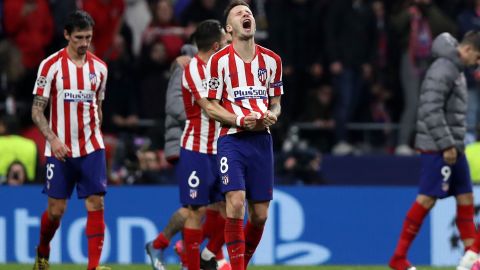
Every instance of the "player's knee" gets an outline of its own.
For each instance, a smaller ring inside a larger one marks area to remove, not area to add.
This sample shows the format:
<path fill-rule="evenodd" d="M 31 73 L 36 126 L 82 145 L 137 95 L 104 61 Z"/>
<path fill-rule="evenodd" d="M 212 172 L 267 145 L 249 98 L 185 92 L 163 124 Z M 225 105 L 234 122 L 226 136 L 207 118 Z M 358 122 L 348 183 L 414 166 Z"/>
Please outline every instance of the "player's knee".
<path fill-rule="evenodd" d="M 94 195 L 96 196 L 89 196 L 86 200 L 87 210 L 90 211 L 96 211 L 104 209 L 104 201 L 102 196 L 98 196 Z"/>
<path fill-rule="evenodd" d="M 61 219 L 66 209 L 66 204 L 58 203 L 57 203 L 49 206 L 48 211 L 49 217 L 53 220 L 57 220 Z"/>
<path fill-rule="evenodd" d="M 258 226 L 264 226 L 267 220 L 268 214 L 268 212 L 264 212 L 266 213 L 255 213 L 250 215 L 250 221 L 253 225 Z"/>
<path fill-rule="evenodd" d="M 238 211 L 243 210 L 245 206 L 245 201 L 241 199 L 234 199 L 236 200 L 231 200 L 229 203 L 229 204 L 233 210 Z"/>
<path fill-rule="evenodd" d="M 416 199 L 417 202 L 425 208 L 427 209 L 431 209 L 435 205 L 436 199 L 432 197 L 424 195 L 418 195 Z"/>

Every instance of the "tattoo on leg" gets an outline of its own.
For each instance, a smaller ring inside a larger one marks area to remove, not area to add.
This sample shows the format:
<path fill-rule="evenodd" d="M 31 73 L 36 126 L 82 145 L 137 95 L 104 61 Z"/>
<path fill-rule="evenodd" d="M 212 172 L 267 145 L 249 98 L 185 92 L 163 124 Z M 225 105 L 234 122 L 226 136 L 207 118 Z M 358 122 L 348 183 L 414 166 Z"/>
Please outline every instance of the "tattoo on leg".
<path fill-rule="evenodd" d="M 170 240 L 174 235 L 183 229 L 186 219 L 186 217 L 182 216 L 180 210 L 177 210 L 172 216 L 169 221 L 169 222 L 163 231 L 166 238 Z"/>

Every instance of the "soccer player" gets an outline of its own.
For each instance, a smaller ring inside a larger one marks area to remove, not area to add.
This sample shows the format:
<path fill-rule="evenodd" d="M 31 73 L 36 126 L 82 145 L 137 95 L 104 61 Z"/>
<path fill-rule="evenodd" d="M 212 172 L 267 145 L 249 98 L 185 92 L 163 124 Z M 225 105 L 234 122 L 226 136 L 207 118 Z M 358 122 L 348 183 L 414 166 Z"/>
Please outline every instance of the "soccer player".
<path fill-rule="evenodd" d="M 66 47 L 46 58 L 40 65 L 33 93 L 32 119 L 47 140 L 45 154 L 47 158 L 46 171 L 47 178 L 43 191 L 48 197 L 48 207 L 41 217 L 40 242 L 37 248 L 37 255 L 33 269 L 49 269 L 49 262 L 50 242 L 60 224 L 67 202 L 76 186 L 78 198 L 84 199 L 87 212 L 86 234 L 88 241 L 88 270 L 105 270 L 111 268 L 99 266 L 104 237 L 104 199 L 107 183 L 104 144 L 100 128 L 102 120 L 102 102 L 104 98 L 107 78 L 107 65 L 88 50 L 93 34 L 94 22 L 88 13 L 81 11 L 75 11 L 69 16 L 64 29 L 64 35 L 68 43 Z M 50 100 L 50 116 L 48 122 L 43 112 Z"/>
<path fill-rule="evenodd" d="M 226 44 L 225 34 L 220 23 L 214 20 L 208 20 L 199 24 L 195 33 L 195 42 L 199 51 L 185 68 L 182 79 L 182 86 L 183 98 L 187 119 L 181 141 L 181 149 L 179 163 L 176 168 L 180 189 L 180 198 L 182 205 L 187 206 L 189 214 L 186 220 L 183 232 L 189 270 L 200 270 L 200 259 L 199 246 L 202 241 L 202 220 L 205 214 L 207 205 L 222 201 L 223 197 L 220 190 L 220 181 L 216 164 L 216 131 L 219 127 L 218 122 L 208 117 L 207 113 L 198 105 L 197 101 L 206 97 L 206 93 L 202 95 L 200 91 L 206 91 L 206 87 L 201 84 L 206 84 L 205 72 L 206 63 L 212 55 Z M 219 251 L 224 242 L 223 236 L 218 241 L 210 242 L 210 254 L 209 258 L 210 265 L 202 265 L 202 269 L 216 269 L 215 253 Z"/>
<path fill-rule="evenodd" d="M 416 199 L 406 216 L 398 243 L 393 256 L 390 261 L 389 266 L 396 270 L 415 269 L 407 259 L 407 253 L 422 224 L 424 219 L 437 200 L 451 196 L 455 196 L 457 207 L 456 224 L 465 247 L 470 249 L 475 237 L 474 212 L 472 188 L 468 165 L 464 152 L 464 141 L 466 126 L 467 89 L 463 71 L 465 67 L 480 64 L 480 32 L 468 32 L 460 43 L 448 33 L 444 33 L 435 38 L 431 49 L 436 59 L 428 69 L 421 87 L 417 120 L 417 130 L 415 146 L 421 153 L 422 166 L 419 191 Z M 470 266 L 462 269 L 469 269 L 474 261 L 470 261 Z"/>
<path fill-rule="evenodd" d="M 225 240 L 233 270 L 242 270 L 246 268 L 261 238 L 267 217 L 269 204 L 272 198 L 273 184 L 273 147 L 269 127 L 277 122 L 280 111 L 280 100 L 283 93 L 281 58 L 273 52 L 256 44 L 254 38 L 256 23 L 248 4 L 243 1 L 232 1 L 225 11 L 227 33 L 232 34 L 232 44 L 213 55 L 207 64 L 208 80 L 208 98 L 212 99 L 209 109 L 221 106 L 236 116 L 235 124 L 231 124 L 231 119 L 224 119 L 221 126 L 217 146 L 217 164 L 222 180 L 222 192 L 225 193 L 227 220 L 225 226 Z M 244 230 L 245 203 L 248 199 L 248 221 Z"/>
<path fill-rule="evenodd" d="M 214 129 L 196 130 L 197 124 L 204 123 L 199 127 L 215 124 L 215 120 L 209 120 L 205 112 L 199 113 L 201 109 L 196 101 L 199 97 L 199 91 L 205 91 L 203 86 L 198 89 L 194 86 L 201 86 L 205 78 L 205 63 L 214 52 L 223 47 L 228 40 L 219 22 L 210 20 L 204 22 L 197 27 L 194 40 L 202 51 L 186 66 L 190 74 L 194 74 L 193 88 L 187 83 L 183 71 L 183 67 L 179 58 L 169 82 L 167 94 L 169 120 L 166 124 L 169 143 L 165 145 L 171 156 L 180 155 L 180 161 L 177 168 L 177 176 L 181 189 L 188 193 L 188 180 L 192 172 L 201 169 L 203 175 L 198 179 L 203 179 L 193 194 L 184 194 L 181 198 L 183 206 L 176 211 L 163 231 L 153 241 L 146 243 L 146 251 L 150 258 L 153 270 L 160 270 L 164 269 L 162 254 L 164 249 L 168 246 L 173 235 L 182 229 L 191 211 L 201 217 L 206 212 L 206 217 L 201 230 L 203 238 L 209 238 L 209 242 L 202 252 L 200 261 L 202 269 L 217 269 L 215 260 L 219 260 L 219 269 L 229 269 L 229 265 L 224 259 L 220 248 L 224 242 L 223 232 L 225 220 L 219 212 L 226 207 L 223 203 L 213 203 L 205 210 L 205 205 L 223 198 L 219 192 L 219 188 L 215 189 L 214 181 L 217 170 L 215 162 L 212 169 L 198 167 L 198 164 L 208 163 L 209 158 L 215 160 L 216 146 L 216 138 L 215 133 L 218 125 L 213 125 Z M 176 131 L 179 121 L 184 120 L 185 108 L 187 108 L 187 123 L 182 138 L 177 138 Z M 193 46 L 187 44 L 181 49 L 190 55 L 193 51 Z M 184 233 L 185 241 L 188 249 L 188 236 L 190 230 L 186 229 Z M 199 263 L 198 254 L 194 253 L 195 258 L 192 267 Z M 183 267 L 189 264 L 183 259 L 187 256 L 181 256 Z M 197 192 L 203 196 L 191 198 Z M 195 162 L 188 158 L 194 153 Z M 193 132 L 187 134 L 187 130 L 193 128 Z M 191 63 L 201 61 L 204 65 Z M 177 243 L 175 247 L 178 253 L 179 246 Z M 204 74 L 200 76 L 199 67 Z M 198 233 L 198 228 L 195 228 L 194 233 Z M 234 123 L 236 116 L 232 114 Z M 183 149 L 180 154 L 180 145 Z M 195 225 L 202 226 L 201 222 Z"/>

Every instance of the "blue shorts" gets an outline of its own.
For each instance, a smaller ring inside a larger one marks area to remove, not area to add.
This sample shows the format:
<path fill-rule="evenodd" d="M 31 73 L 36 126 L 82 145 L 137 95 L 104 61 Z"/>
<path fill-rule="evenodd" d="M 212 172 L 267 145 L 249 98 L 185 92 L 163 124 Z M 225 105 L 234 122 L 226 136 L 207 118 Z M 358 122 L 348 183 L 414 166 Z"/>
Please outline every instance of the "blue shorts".
<path fill-rule="evenodd" d="M 180 190 L 180 203 L 185 206 L 190 205 L 203 206 L 224 200 L 223 194 L 221 192 L 218 170 L 216 166 L 216 155 L 206 154 L 188 150 L 181 148 L 179 161 L 176 167 L 176 176 Z"/>
<path fill-rule="evenodd" d="M 231 191 L 242 190 L 246 191 L 246 196 L 248 200 L 257 201 L 267 201 L 272 199 L 273 184 L 274 180 L 273 173 L 273 148 L 271 135 L 267 132 L 240 132 L 240 133 L 222 136 L 218 139 L 217 146 L 218 151 L 217 156 L 217 165 L 220 173 L 222 184 L 222 192 L 225 193 Z"/>
<path fill-rule="evenodd" d="M 468 165 L 465 154 L 459 154 L 456 162 L 453 166 L 448 165 L 444 162 L 442 153 L 425 154 L 421 154 L 421 171 L 419 193 L 436 198 L 443 198 L 472 192 L 472 184 Z"/>
<path fill-rule="evenodd" d="M 65 163 L 53 157 L 47 157 L 46 170 L 46 180 L 43 192 L 50 197 L 58 199 L 66 199 L 70 198 L 76 183 L 77 191 L 77 196 L 81 199 L 86 198 L 91 195 L 100 194 L 105 194 L 107 185 L 105 150 L 101 149 L 82 157 L 72 158 L 66 158 Z"/>

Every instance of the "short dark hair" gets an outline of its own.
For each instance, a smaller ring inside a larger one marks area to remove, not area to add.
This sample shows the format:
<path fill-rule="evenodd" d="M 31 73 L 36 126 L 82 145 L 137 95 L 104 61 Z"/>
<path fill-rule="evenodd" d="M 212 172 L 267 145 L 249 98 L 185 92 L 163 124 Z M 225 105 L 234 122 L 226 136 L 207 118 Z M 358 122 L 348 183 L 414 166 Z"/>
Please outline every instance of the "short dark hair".
<path fill-rule="evenodd" d="M 70 34 L 75 30 L 80 30 L 93 29 L 94 25 L 95 25 L 94 21 L 90 15 L 90 14 L 85 11 L 81 10 L 77 10 L 73 12 L 68 16 L 64 29 Z"/>
<path fill-rule="evenodd" d="M 234 7 L 241 5 L 248 7 L 250 10 L 250 8 L 249 4 L 242 0 L 232 0 L 228 6 L 226 8 L 224 12 L 224 24 L 226 27 L 227 23 L 227 19 L 230 12 Z"/>
<path fill-rule="evenodd" d="M 467 44 L 473 46 L 475 50 L 480 52 L 480 31 L 471 30 L 473 31 L 468 31 L 464 36 L 462 40 L 461 44 Z"/>
<path fill-rule="evenodd" d="M 222 28 L 221 23 L 217 20 L 210 19 L 201 22 L 198 26 L 194 34 L 194 40 L 197 47 L 199 51 L 204 51 L 202 52 L 208 51 L 215 42 L 220 42 L 222 35 Z"/>

